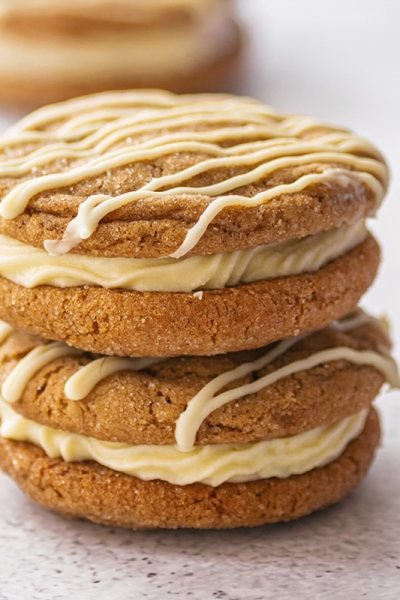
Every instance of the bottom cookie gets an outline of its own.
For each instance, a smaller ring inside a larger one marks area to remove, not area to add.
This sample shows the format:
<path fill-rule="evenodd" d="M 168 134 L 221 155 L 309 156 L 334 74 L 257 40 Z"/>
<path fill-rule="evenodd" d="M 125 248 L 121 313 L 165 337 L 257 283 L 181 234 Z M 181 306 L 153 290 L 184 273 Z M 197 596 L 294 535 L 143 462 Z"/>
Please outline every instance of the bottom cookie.
<path fill-rule="evenodd" d="M 309 472 L 284 479 L 274 478 L 244 483 L 226 483 L 216 487 L 198 483 L 184 486 L 173 485 L 159 480 L 146 481 L 116 472 L 92 462 L 80 462 L 68 463 L 62 460 L 48 458 L 42 450 L 32 444 L 0 438 L 0 467 L 11 477 L 29 497 L 42 506 L 70 517 L 82 517 L 97 523 L 135 529 L 178 528 L 218 529 L 240 527 L 250 527 L 298 518 L 335 503 L 357 487 L 367 473 L 380 439 L 379 417 L 372 408 L 363 431 L 356 439 L 350 442 L 341 456 L 327 465 Z"/>

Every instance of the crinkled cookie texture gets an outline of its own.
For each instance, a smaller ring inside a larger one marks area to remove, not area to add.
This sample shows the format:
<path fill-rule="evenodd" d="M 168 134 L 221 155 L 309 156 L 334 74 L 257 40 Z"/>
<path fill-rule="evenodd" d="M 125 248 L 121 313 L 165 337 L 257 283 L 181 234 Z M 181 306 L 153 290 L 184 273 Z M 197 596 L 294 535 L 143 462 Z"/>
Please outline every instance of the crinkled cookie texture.
<path fill-rule="evenodd" d="M 373 319 L 360 311 L 344 320 L 302 338 L 295 338 L 272 347 L 213 357 L 180 357 L 161 360 L 101 358 L 10 329 L 0 348 L 0 382 L 3 398 L 12 402 L 12 408 L 25 417 L 47 426 L 104 440 L 129 444 L 172 445 L 177 442 L 176 423 L 193 399 L 212 384 L 212 380 L 248 363 L 255 363 L 273 351 L 276 356 L 223 384 L 218 390 L 206 392 L 199 406 L 209 403 L 212 397 L 253 383 L 286 367 L 294 369 L 256 391 L 245 390 L 201 418 L 201 408 L 196 409 L 183 420 L 181 429 L 193 431 L 196 445 L 252 442 L 280 438 L 297 434 L 338 421 L 369 407 L 388 376 L 374 364 L 364 359 L 363 352 L 374 352 L 380 361 L 391 363 L 387 356 L 391 346 L 386 330 L 380 321 Z M 46 350 L 56 353 L 43 355 L 43 363 L 35 367 L 36 352 Z M 352 362 L 346 354 L 348 348 L 359 353 L 359 362 Z M 80 380 L 73 382 L 78 373 Z"/>
<path fill-rule="evenodd" d="M 0 465 L 35 502 L 71 517 L 83 517 L 96 522 L 140 529 L 189 527 L 200 528 L 224 528 L 258 525 L 297 518 L 340 500 L 361 482 L 371 463 L 380 435 L 378 416 L 370 404 L 385 381 L 398 386 L 397 369 L 389 354 L 390 343 L 385 324 L 358 310 L 321 331 L 277 343 L 269 348 L 217 357 L 187 357 L 168 359 L 123 359 L 92 356 L 62 344 L 45 342 L 1 323 L 1 421 Z M 252 463 L 260 463 L 272 475 L 262 476 Z"/>
<path fill-rule="evenodd" d="M 239 74 L 243 53 L 243 34 L 236 20 L 231 0 L 153 0 L 149 2 L 141 0 L 74 0 L 63 4 L 55 0 L 0 0 L 0 102 L 14 106 L 35 107 L 80 95 L 114 89 L 149 87 L 165 88 L 177 92 L 223 91 L 232 86 Z"/>
<path fill-rule="evenodd" d="M 67 463 L 60 459 L 48 458 L 40 448 L 28 443 L 13 441 L 0 437 L 0 466 L 35 502 L 69 517 L 82 517 L 97 523 L 140 529 L 166 528 L 171 529 L 180 528 L 215 529 L 255 526 L 298 518 L 337 502 L 359 485 L 367 472 L 379 443 L 380 431 L 377 413 L 373 408 L 363 430 L 357 438 L 349 443 L 342 455 L 327 465 L 309 472 L 284 479 L 273 478 L 265 480 L 242 483 L 226 483 L 216 487 L 198 483 L 182 486 L 173 485 L 160 480 L 146 481 L 111 470 L 93 462 Z"/>
<path fill-rule="evenodd" d="M 0 317 L 23 329 L 94 352 L 126 356 L 210 355 L 259 347 L 282 338 L 322 327 L 353 309 L 374 278 L 379 260 L 379 249 L 362 224 L 365 218 L 374 214 L 387 188 L 388 170 L 379 152 L 368 142 L 350 132 L 306 117 L 280 114 L 253 99 L 223 95 L 174 95 L 166 92 L 146 90 L 95 95 L 40 109 L 7 131 L 0 141 L 0 230 L 3 248 L 19 241 L 18 249 L 5 252 L 11 262 L 0 265 Z M 37 260 L 46 277 L 41 283 L 21 278 L 21 256 L 28 256 L 32 247 L 43 253 Z M 196 280 L 191 288 L 179 270 L 205 272 L 203 261 L 212 262 L 214 271 L 207 282 Z M 146 279 L 146 285 L 121 282 L 120 265 L 112 261 L 130 260 L 128 269 Z M 303 245 L 287 269 L 288 244 Z M 228 273 L 224 281 L 217 280 L 219 272 Z M 166 260 L 170 270 L 161 270 Z M 112 274 L 104 281 L 102 273 Z"/>
<path fill-rule="evenodd" d="M 38 110 L 7 131 L 0 144 L 0 316 L 8 322 L 0 322 L 0 465 L 36 502 L 65 514 L 136 529 L 190 527 L 200 528 L 250 526 L 296 518 L 337 501 L 362 481 L 380 438 L 378 417 L 371 404 L 383 383 L 400 384 L 384 323 L 354 309 L 376 274 L 380 251 L 364 220 L 375 213 L 386 191 L 388 174 L 383 158 L 369 142 L 347 131 L 306 117 L 281 115 L 253 99 L 212 95 L 180 96 L 154 90 L 109 93 L 78 99 Z"/>
<path fill-rule="evenodd" d="M 373 280 L 379 264 L 379 247 L 371 235 L 364 242 L 344 255 L 315 272 L 263 281 L 221 289 L 189 293 L 142 292 L 87 286 L 64 288 L 49 285 L 27 288 L 0 276 L 0 317 L 17 327 L 53 340 L 64 340 L 69 344 L 82 349 L 103 354 L 125 356 L 145 356 L 211 355 L 254 348 L 294 335 L 321 328 L 354 308 Z"/>
<path fill-rule="evenodd" d="M 387 168 L 380 154 L 372 144 L 350 132 L 304 116 L 280 114 L 254 99 L 224 95 L 175 95 L 160 91 L 130 91 L 95 95 L 39 109 L 9 129 L 0 140 L 1 232 L 34 246 L 47 246 L 49 252 L 60 254 L 68 251 L 103 256 L 142 258 L 220 253 L 307 236 L 373 215 L 387 187 Z"/>

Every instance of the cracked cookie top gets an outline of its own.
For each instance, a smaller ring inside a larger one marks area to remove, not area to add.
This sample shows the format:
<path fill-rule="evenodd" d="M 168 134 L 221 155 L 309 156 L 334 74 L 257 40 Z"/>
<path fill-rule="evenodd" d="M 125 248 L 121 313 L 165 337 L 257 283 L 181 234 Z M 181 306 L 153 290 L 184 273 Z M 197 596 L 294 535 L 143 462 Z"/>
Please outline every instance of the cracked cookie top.
<path fill-rule="evenodd" d="M 355 222 L 375 213 L 387 188 L 388 171 L 383 158 L 372 144 L 348 131 L 304 116 L 280 114 L 254 99 L 224 95 L 176 95 L 163 91 L 147 90 L 107 93 L 85 97 L 39 109 L 9 129 L 0 140 L 0 232 L 30 245 L 44 248 L 51 254 L 73 253 L 112 257 L 157 258 L 212 254 L 300 238 Z"/>

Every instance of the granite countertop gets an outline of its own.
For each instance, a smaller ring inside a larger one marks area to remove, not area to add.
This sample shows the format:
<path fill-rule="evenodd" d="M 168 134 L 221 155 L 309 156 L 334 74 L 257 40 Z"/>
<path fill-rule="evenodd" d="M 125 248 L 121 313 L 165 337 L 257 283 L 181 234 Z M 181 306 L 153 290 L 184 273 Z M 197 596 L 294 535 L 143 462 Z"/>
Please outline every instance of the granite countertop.
<path fill-rule="evenodd" d="M 378 400 L 385 435 L 372 469 L 363 484 L 340 504 L 293 523 L 223 532 L 200 531 L 135 532 L 97 526 L 83 521 L 68 521 L 31 503 L 10 480 L 0 474 L 0 600 L 74 600 L 183 598 L 240 600 L 273 599 L 346 599 L 397 600 L 400 593 L 400 480 L 398 463 L 400 454 L 400 391 L 391 391 Z M 400 358 L 400 266 L 399 237 L 400 209 L 396 201 L 400 194 L 400 146 L 398 142 L 400 95 L 399 65 L 400 39 L 398 32 L 400 5 L 393 0 L 371 3 L 359 0 L 324 3 L 315 0 L 267 2 L 263 0 L 243 0 L 238 2 L 240 14 L 247 24 L 250 52 L 240 91 L 260 98 L 284 111 L 305 113 L 347 126 L 374 141 L 388 157 L 393 173 L 391 189 L 377 220 L 372 226 L 383 245 L 383 261 L 380 276 L 363 303 L 375 314 L 387 313 L 392 320 L 396 357 Z M 15 120 L 16 115 L 0 113 L 0 130 Z"/>

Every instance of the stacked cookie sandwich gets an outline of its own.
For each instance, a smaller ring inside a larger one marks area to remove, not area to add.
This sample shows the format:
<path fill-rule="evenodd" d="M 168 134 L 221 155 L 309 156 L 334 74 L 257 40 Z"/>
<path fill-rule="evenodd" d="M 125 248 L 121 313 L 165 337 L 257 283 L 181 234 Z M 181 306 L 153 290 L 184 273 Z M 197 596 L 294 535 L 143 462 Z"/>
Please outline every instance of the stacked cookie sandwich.
<path fill-rule="evenodd" d="M 36 502 L 65 514 L 132 528 L 212 528 L 248 526 L 296 518 L 333 503 L 355 488 L 366 474 L 379 441 L 379 420 L 371 404 L 384 382 L 399 383 L 385 324 L 357 309 L 358 301 L 374 279 L 379 262 L 379 249 L 364 222 L 375 213 L 387 188 L 387 168 L 379 152 L 365 139 L 307 117 L 281 115 L 253 99 L 218 95 L 176 95 L 159 91 L 127 91 L 85 97 L 40 109 L 7 131 L 0 142 L 0 290 L 1 466 Z"/>
<path fill-rule="evenodd" d="M 162 87 L 176 92 L 211 91 L 222 90 L 233 84 L 242 54 L 242 35 L 235 17 L 231 0 L 125 0 L 70 0 L 66 3 L 55 0 L 0 0 L 0 102 L 9 105 L 33 108 L 46 103 L 60 101 L 74 96 L 112 89 L 123 89 L 135 87 Z"/>

